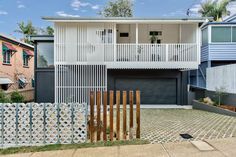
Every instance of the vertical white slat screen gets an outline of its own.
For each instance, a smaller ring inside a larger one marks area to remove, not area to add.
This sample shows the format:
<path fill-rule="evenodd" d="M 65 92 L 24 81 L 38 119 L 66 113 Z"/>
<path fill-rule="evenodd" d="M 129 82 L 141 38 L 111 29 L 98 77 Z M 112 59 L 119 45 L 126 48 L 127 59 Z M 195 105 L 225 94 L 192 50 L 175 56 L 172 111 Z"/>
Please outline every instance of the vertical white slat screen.
<path fill-rule="evenodd" d="M 111 56 L 114 54 L 112 45 L 114 45 L 113 40 L 109 40 L 113 38 L 113 24 L 97 24 L 65 23 L 55 23 L 55 40 L 54 44 L 55 50 L 54 56 L 55 66 L 55 103 L 89 103 L 89 91 L 103 91 L 107 89 L 107 69 L 104 60 L 106 60 L 105 53 L 111 53 L 108 58 L 113 59 Z M 110 34 L 108 33 L 108 29 L 112 30 Z M 94 58 L 90 59 L 91 55 Z M 100 56 L 100 60 L 98 59 Z M 107 36 L 110 35 L 111 37 Z"/>
<path fill-rule="evenodd" d="M 92 91 L 103 91 L 107 90 L 107 70 L 105 65 L 56 65 L 55 68 L 56 73 L 55 78 L 56 83 L 55 92 L 55 102 L 58 103 L 88 103 L 89 101 L 89 92 Z"/>

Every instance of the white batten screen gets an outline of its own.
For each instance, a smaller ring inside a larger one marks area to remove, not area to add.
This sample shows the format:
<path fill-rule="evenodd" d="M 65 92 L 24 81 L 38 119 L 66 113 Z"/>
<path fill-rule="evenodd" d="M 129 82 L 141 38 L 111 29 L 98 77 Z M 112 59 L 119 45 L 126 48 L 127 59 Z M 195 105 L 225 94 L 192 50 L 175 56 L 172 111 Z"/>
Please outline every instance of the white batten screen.
<path fill-rule="evenodd" d="M 58 103 L 88 103 L 89 101 L 89 92 L 92 91 L 103 91 L 107 90 L 107 70 L 105 65 L 56 65 L 55 68 L 55 102 Z"/>
<path fill-rule="evenodd" d="M 68 103 L 72 102 L 81 103 L 89 103 L 89 91 L 103 91 L 107 89 L 107 69 L 104 63 L 105 57 L 105 53 L 109 51 L 114 49 L 113 44 L 114 24 L 77 23 L 55 23 L 55 33 L 54 44 L 55 52 L 54 56 L 55 68 L 55 103 Z"/>

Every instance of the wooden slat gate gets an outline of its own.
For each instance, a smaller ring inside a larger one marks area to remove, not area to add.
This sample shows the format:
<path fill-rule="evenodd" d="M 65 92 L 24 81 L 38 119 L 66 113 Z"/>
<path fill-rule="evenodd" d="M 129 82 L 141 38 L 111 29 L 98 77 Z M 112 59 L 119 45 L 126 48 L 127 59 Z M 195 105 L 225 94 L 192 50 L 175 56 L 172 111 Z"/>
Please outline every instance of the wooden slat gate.
<path fill-rule="evenodd" d="M 116 96 L 114 95 L 114 91 L 109 91 L 109 95 L 107 91 L 102 92 L 100 91 L 91 91 L 90 94 L 90 106 L 89 129 L 89 134 L 90 140 L 91 142 L 100 141 L 102 136 L 103 137 L 102 141 L 107 141 L 109 136 L 109 140 L 112 141 L 114 140 L 114 137 L 118 140 L 122 139 L 125 140 L 128 138 L 131 139 L 133 138 L 133 134 L 135 134 L 138 139 L 140 138 L 140 101 L 141 103 L 140 96 L 140 91 L 136 91 L 135 93 L 136 103 L 136 131 L 137 132 L 133 133 L 134 125 L 133 121 L 134 111 L 134 93 L 133 91 L 129 91 L 129 99 L 127 99 L 127 91 L 123 91 L 122 94 L 122 118 L 123 122 L 122 129 L 122 135 L 120 131 L 121 123 L 121 110 L 120 112 L 121 93 L 120 91 L 116 91 Z M 129 120 L 128 118 L 129 126 L 129 130 L 127 130 L 127 106 L 129 105 Z M 109 116 L 109 124 L 108 126 L 107 119 Z M 114 101 L 115 100 L 116 105 L 114 110 Z M 116 111 L 115 118 L 114 115 L 114 111 L 115 109 Z M 95 112 L 95 103 L 96 105 L 96 115 Z M 114 130 L 114 125 L 116 126 L 116 130 Z M 103 118 L 101 120 L 101 113 Z M 127 105 L 127 101 L 130 103 Z M 115 125 L 114 122 L 114 118 L 115 120 Z M 95 137 L 95 133 L 96 135 L 96 140 Z M 107 109 L 109 109 L 109 113 L 108 111 Z"/>

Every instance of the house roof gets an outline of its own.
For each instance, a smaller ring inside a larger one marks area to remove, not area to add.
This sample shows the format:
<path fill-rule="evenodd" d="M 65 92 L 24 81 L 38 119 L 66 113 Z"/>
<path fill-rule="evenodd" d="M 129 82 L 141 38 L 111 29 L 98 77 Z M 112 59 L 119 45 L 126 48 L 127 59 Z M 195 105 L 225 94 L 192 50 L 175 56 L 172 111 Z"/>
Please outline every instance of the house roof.
<path fill-rule="evenodd" d="M 54 36 L 52 35 L 32 35 L 31 37 L 30 35 L 30 40 L 34 42 L 43 41 L 53 41 L 54 40 Z"/>
<path fill-rule="evenodd" d="M 4 40 L 5 41 L 13 43 L 19 45 L 23 45 L 24 47 L 34 49 L 34 46 L 31 45 L 18 40 L 8 36 L 4 35 L 0 33 L 0 39 Z"/>
<path fill-rule="evenodd" d="M 223 22 L 236 22 L 236 14 L 233 14 L 233 15 L 225 19 Z"/>
<path fill-rule="evenodd" d="M 209 18 L 195 17 L 154 17 L 148 18 L 142 17 L 138 18 L 140 17 L 70 17 L 52 16 L 46 16 L 41 18 L 48 21 L 57 22 L 111 22 L 130 23 L 128 22 L 135 23 L 139 23 L 146 22 L 150 23 L 155 22 L 193 22 L 200 23 L 208 21 Z"/>

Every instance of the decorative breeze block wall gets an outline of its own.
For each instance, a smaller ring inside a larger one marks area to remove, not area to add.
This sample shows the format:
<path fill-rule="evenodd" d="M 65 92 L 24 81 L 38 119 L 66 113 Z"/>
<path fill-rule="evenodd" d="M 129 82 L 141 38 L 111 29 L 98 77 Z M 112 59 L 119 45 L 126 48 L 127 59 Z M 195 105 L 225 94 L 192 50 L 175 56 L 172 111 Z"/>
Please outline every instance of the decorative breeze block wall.
<path fill-rule="evenodd" d="M 40 104 L 34 103 L 12 103 L 14 104 L 6 103 L 0 103 L 0 137 L 1 147 L 29 146 L 41 145 L 52 144 L 62 144 L 81 143 L 86 142 L 87 136 L 87 104 L 78 104 L 74 103 L 62 104 L 58 104 L 44 103 Z"/>

